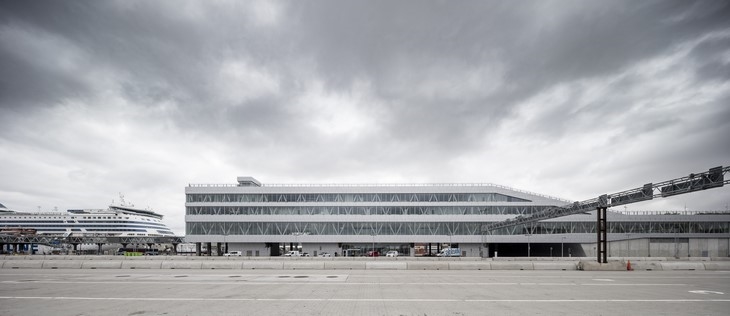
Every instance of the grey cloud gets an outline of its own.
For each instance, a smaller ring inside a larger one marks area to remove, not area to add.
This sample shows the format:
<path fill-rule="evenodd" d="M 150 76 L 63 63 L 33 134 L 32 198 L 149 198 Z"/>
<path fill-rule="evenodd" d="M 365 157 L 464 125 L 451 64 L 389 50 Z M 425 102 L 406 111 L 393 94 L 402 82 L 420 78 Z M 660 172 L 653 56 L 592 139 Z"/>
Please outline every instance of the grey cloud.
<path fill-rule="evenodd" d="M 51 151 L 98 165 L 105 159 L 93 154 L 98 148 L 94 135 L 75 145 L 60 135 L 38 136 L 12 123 L 26 116 L 46 124 L 64 102 L 111 113 L 123 102 L 136 127 L 163 125 L 182 139 L 226 144 L 226 151 L 210 153 L 230 166 L 273 174 L 286 173 L 286 177 L 331 178 L 350 172 L 367 176 L 370 169 L 403 170 L 409 175 L 473 155 L 501 155 L 491 151 L 495 135 L 511 123 L 514 138 L 538 139 L 547 144 L 568 140 L 607 121 L 621 131 L 611 143 L 632 142 L 632 137 L 682 131 L 693 137 L 702 133 L 708 141 L 682 146 L 713 153 L 705 162 L 713 162 L 727 154 L 725 138 L 727 111 L 722 110 L 728 97 L 707 101 L 699 111 L 715 114 L 716 124 L 682 126 L 681 113 L 665 112 L 655 113 L 638 105 L 639 98 L 660 98 L 659 92 L 639 89 L 648 79 L 628 75 L 606 85 L 606 97 L 579 107 L 575 106 L 586 92 L 576 83 L 615 76 L 670 53 L 683 44 L 730 29 L 730 5 L 725 1 L 534 1 L 478 1 L 442 2 L 400 1 L 340 2 L 334 1 L 280 2 L 282 13 L 276 24 L 258 24 L 249 3 L 223 4 L 199 2 L 4 1 L 0 6 L 0 30 L 21 29 L 25 36 L 48 36 L 83 58 L 76 68 L 50 68 L 39 60 L 53 61 L 63 51 L 32 51 L 25 60 L 12 41 L 0 41 L 0 119 L 6 128 L 0 135 L 0 140 Z M 359 135 L 324 134 L 310 124 L 322 114 L 302 99 L 320 81 L 326 94 L 350 96 L 363 81 L 367 98 L 362 104 L 375 119 L 372 129 Z M 688 53 L 689 69 L 694 71 L 693 87 L 728 82 L 727 37 L 704 41 Z M 520 110 L 517 106 L 560 85 L 569 85 L 571 96 L 527 125 L 519 121 Z M 221 68 L 232 60 L 245 64 L 244 70 L 275 81 L 276 89 L 264 91 L 245 80 L 227 87 L 240 94 L 227 99 L 222 95 Z M 153 167 L 133 166 L 121 173 L 150 173 L 155 178 L 165 176 Z M 684 152 L 677 163 L 692 164 L 691 153 Z M 77 167 L 71 176 L 97 175 Z M 672 149 L 660 148 L 661 155 L 673 154 Z M 641 161 L 652 163 L 658 156 L 652 155 Z"/>

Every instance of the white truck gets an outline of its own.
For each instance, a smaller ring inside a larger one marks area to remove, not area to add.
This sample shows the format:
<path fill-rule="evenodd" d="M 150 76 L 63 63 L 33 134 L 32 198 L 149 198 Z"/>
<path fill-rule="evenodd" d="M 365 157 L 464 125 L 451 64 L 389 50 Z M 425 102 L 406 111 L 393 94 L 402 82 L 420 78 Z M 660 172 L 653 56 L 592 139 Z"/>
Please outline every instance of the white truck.
<path fill-rule="evenodd" d="M 307 253 L 301 253 L 298 251 L 290 251 L 285 254 L 284 255 L 284 256 L 289 257 L 307 257 L 310 255 Z"/>

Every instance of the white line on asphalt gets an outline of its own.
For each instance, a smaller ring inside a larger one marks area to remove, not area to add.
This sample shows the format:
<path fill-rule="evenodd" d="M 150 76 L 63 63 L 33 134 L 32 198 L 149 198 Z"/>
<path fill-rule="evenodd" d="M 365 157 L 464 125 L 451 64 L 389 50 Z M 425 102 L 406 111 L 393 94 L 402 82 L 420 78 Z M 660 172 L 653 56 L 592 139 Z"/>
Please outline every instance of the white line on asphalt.
<path fill-rule="evenodd" d="M 351 302 L 484 302 L 507 303 L 585 303 L 624 302 L 628 303 L 635 302 L 665 302 L 669 303 L 674 302 L 730 302 L 730 299 L 555 299 L 551 300 L 509 299 L 444 299 L 440 298 L 426 299 L 418 299 L 376 298 L 372 299 L 328 298 L 319 299 L 315 298 L 173 298 L 161 297 L 157 298 L 147 297 L 132 297 L 126 298 L 104 297 L 50 297 L 28 296 L 0 296 L 0 299 L 18 299 L 41 300 L 85 300 L 100 301 L 104 300 L 119 301 L 233 301 L 328 301 Z"/>
<path fill-rule="evenodd" d="M 470 286 L 498 286 L 507 285 L 530 286 L 636 286 L 687 286 L 687 284 L 659 283 L 613 283 L 609 284 L 603 283 L 587 283 L 583 284 L 575 283 L 515 283 L 493 282 L 488 283 L 480 282 L 397 282 L 386 282 L 382 283 L 372 282 L 347 282 L 344 280 L 335 280 L 327 282 L 315 282 L 304 280 L 300 282 L 263 282 L 240 280 L 224 282 L 184 281 L 173 282 L 167 281 L 118 281 L 114 282 L 108 281 L 48 281 L 39 280 L 35 281 L 0 281 L 0 284 L 20 284 L 24 283 L 43 284 L 109 284 L 113 283 L 122 284 L 153 284 L 158 285 L 162 284 L 171 285 L 273 285 L 301 285 L 305 284 L 316 285 L 377 285 L 375 286 L 390 285 L 400 286 L 409 285 L 447 285 Z"/>

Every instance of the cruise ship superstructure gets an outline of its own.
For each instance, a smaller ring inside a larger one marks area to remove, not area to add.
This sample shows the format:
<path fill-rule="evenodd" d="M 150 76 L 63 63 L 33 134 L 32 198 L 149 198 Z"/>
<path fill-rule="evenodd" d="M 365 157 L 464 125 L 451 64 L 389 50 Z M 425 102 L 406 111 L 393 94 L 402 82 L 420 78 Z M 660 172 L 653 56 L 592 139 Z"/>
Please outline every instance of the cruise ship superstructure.
<path fill-rule="evenodd" d="M 111 205 L 106 209 L 84 209 L 68 210 L 64 212 L 28 212 L 12 210 L 0 203 L 0 229 L 6 230 L 13 229 L 35 229 L 36 234 L 51 235 L 98 236 L 118 236 L 122 237 L 133 236 L 167 237 L 176 235 L 162 221 L 163 215 L 151 211 L 124 205 Z"/>

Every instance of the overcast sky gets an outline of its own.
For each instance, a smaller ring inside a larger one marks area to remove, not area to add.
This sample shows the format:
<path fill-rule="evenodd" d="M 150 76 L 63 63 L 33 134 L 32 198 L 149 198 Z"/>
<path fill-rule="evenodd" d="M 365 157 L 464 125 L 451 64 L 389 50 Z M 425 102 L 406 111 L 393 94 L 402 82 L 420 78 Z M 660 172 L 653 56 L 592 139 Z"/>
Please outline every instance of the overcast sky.
<path fill-rule="evenodd" d="M 730 1 L 181 1 L 93 1 L 1 1 L 0 11 L 0 203 L 17 210 L 104 208 L 122 192 L 135 206 L 148 207 L 166 216 L 166 221 L 177 233 L 184 234 L 184 188 L 190 183 L 235 183 L 237 176 L 252 176 L 264 183 L 494 183 L 573 200 L 582 200 L 683 176 L 730 163 Z M 730 187 L 627 206 L 629 210 L 725 210 L 730 202 Z"/>

